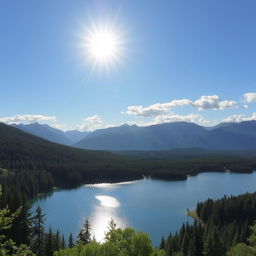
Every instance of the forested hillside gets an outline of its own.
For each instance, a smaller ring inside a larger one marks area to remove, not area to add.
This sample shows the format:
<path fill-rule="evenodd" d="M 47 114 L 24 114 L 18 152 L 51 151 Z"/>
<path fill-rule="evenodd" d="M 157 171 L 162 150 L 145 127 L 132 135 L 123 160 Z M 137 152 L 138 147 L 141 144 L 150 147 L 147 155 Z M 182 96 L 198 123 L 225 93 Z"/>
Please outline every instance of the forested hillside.
<path fill-rule="evenodd" d="M 207 201 L 198 203 L 196 210 L 196 212 L 189 213 L 194 217 L 196 221 L 193 225 L 184 224 L 178 233 L 174 234 L 170 234 L 166 240 L 163 239 L 160 247 L 166 250 L 168 256 L 172 256 L 178 252 L 182 252 L 184 256 L 198 256 L 209 255 L 224 256 L 228 250 L 239 243 L 244 243 L 249 244 L 247 239 L 251 232 L 251 226 L 253 225 L 256 218 L 256 193 L 252 194 L 247 194 L 236 196 L 226 197 L 216 200 L 208 199 Z"/>
<path fill-rule="evenodd" d="M 0 168 L 4 168 L 12 172 L 20 170 L 43 171 L 49 172 L 53 177 L 56 185 L 72 184 L 77 185 L 85 182 L 102 181 L 99 179 L 107 179 L 109 176 L 112 180 L 127 177 L 124 169 L 121 173 L 122 168 L 117 169 L 112 163 L 118 164 L 122 162 L 122 158 L 110 153 L 101 151 L 91 151 L 78 149 L 50 142 L 35 136 L 28 134 L 10 126 L 4 124 L 0 124 Z M 132 177 L 133 175 L 130 171 L 129 175 Z"/>

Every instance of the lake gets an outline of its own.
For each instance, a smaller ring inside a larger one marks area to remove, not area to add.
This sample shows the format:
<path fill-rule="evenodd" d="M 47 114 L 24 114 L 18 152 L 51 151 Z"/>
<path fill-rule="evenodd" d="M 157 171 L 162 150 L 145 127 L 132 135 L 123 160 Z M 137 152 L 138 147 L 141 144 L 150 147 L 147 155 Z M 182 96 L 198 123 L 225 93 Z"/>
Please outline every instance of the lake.
<path fill-rule="evenodd" d="M 88 218 L 92 226 L 92 231 L 98 241 L 102 241 L 104 237 L 104 233 L 107 229 L 109 220 L 113 218 L 120 227 L 130 226 L 136 229 L 149 233 L 155 245 L 159 244 L 162 235 L 167 236 L 170 232 L 174 232 L 180 228 L 184 222 L 193 223 L 192 219 L 186 216 L 186 208 L 195 209 L 197 202 L 206 200 L 208 198 L 219 198 L 225 195 L 236 195 L 248 192 L 256 192 L 256 172 L 249 174 L 219 173 L 202 173 L 196 176 L 190 177 L 184 181 L 168 181 L 145 179 L 131 182 L 127 182 L 116 184 L 107 184 L 85 185 L 75 189 L 64 189 L 56 190 L 46 196 L 39 197 L 34 200 L 32 206 L 33 212 L 39 204 L 46 216 L 46 230 L 50 227 L 54 230 L 59 229 L 67 239 L 70 232 L 76 237 L 80 229 L 86 218 Z"/>

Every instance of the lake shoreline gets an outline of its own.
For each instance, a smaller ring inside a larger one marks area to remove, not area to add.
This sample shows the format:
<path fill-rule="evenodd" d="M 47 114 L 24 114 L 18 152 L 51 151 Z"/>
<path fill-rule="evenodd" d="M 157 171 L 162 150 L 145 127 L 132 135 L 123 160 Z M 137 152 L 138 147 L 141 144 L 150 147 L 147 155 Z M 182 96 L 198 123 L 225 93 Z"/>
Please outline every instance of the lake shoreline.
<path fill-rule="evenodd" d="M 220 172 L 204 172 L 199 175 L 190 177 L 185 181 L 178 182 L 155 179 L 148 177 L 144 177 L 144 180 L 139 180 L 121 183 L 99 183 L 92 185 L 85 184 L 76 189 L 62 189 L 56 190 L 51 194 L 35 199 L 31 205 L 33 212 L 39 205 L 47 216 L 47 228 L 51 227 L 55 230 L 60 229 L 66 237 L 70 232 L 76 235 L 85 217 L 89 219 L 94 230 L 102 233 L 102 226 L 107 230 L 107 223 L 112 217 L 124 226 L 130 226 L 134 228 L 150 234 L 155 244 L 159 244 L 159 239 L 162 235 L 167 236 L 170 232 L 175 233 L 186 222 L 192 224 L 195 217 L 192 210 L 196 208 L 198 202 L 202 202 L 210 198 L 214 200 L 222 197 L 226 195 L 229 196 L 255 192 L 255 188 L 256 174 L 242 175 L 243 174 Z M 186 209 L 190 208 L 189 215 Z M 116 205 L 109 204 L 114 201 Z M 103 201 L 98 200 L 100 197 Z M 66 213 L 62 215 L 59 213 Z"/>
<path fill-rule="evenodd" d="M 105 179 L 101 180 L 101 182 L 97 181 L 91 182 L 80 183 L 77 185 L 54 186 L 48 190 L 44 192 L 41 192 L 29 199 L 29 201 L 32 200 L 32 201 L 39 197 L 43 197 L 47 196 L 57 190 L 62 190 L 62 189 L 66 190 L 73 189 L 77 189 L 81 187 L 82 186 L 89 185 L 106 184 L 104 183 L 111 184 L 121 184 L 126 182 L 130 182 L 139 181 L 145 179 L 149 179 L 163 181 L 169 182 L 170 181 L 185 181 L 192 177 L 194 177 L 204 173 L 208 173 L 239 174 L 251 174 L 256 171 L 256 170 L 248 170 L 241 172 L 238 171 L 234 172 L 224 169 L 220 171 L 199 171 L 195 173 L 190 173 L 178 178 L 173 179 L 169 179 L 165 178 L 148 176 L 144 175 L 140 177 L 115 179 Z"/>
<path fill-rule="evenodd" d="M 54 186 L 51 190 L 55 188 L 62 189 L 68 189 L 79 188 L 80 186 L 87 185 L 93 185 L 107 183 L 112 184 L 116 184 L 124 182 L 137 181 L 145 179 L 145 178 L 163 181 L 183 181 L 187 180 L 187 179 L 198 175 L 204 173 L 221 173 L 226 174 L 224 173 L 231 174 L 251 174 L 256 171 L 256 170 L 233 171 L 232 171 L 223 169 L 224 170 L 216 171 L 205 171 L 189 172 L 186 174 L 173 177 L 173 176 L 169 178 L 156 175 L 152 176 L 148 175 L 143 175 L 139 177 L 124 178 L 112 179 L 101 179 L 101 181 L 97 181 L 95 180 L 91 182 L 85 182 L 74 185 Z M 49 192 L 48 190 L 46 193 Z"/>

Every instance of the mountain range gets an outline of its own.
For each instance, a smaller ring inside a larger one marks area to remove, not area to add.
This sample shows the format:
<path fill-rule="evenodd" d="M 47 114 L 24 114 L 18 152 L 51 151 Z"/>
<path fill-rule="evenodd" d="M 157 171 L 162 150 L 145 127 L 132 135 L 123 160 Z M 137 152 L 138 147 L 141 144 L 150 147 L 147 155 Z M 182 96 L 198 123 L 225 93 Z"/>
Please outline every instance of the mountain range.
<path fill-rule="evenodd" d="M 98 130 L 91 133 L 85 138 L 75 144 L 77 147 L 89 149 L 97 149 L 114 151 L 129 150 L 165 150 L 177 148 L 199 148 L 215 150 L 235 150 L 256 149 L 256 121 L 246 121 L 248 122 L 234 123 L 227 123 L 221 124 L 210 129 L 193 123 L 181 122 L 168 123 L 143 127 L 123 125 L 124 126 Z"/>
<path fill-rule="evenodd" d="M 93 132 L 80 132 L 75 130 L 64 132 L 46 125 L 36 123 L 28 125 L 14 125 L 15 127 L 32 134 L 57 143 L 63 144 L 85 149 L 116 151 L 131 150 L 141 150 L 145 151 L 160 150 L 166 150 L 178 148 L 198 148 L 214 150 L 245 150 L 256 149 L 256 121 L 246 121 L 238 123 L 223 123 L 213 127 L 204 127 L 193 123 L 185 122 L 178 122 L 161 124 L 144 127 L 125 125 L 103 129 L 96 130 Z"/>
<path fill-rule="evenodd" d="M 65 132 L 61 130 L 52 127 L 46 124 L 41 124 L 36 122 L 36 123 L 29 124 L 23 125 L 25 124 L 13 124 L 12 126 L 30 134 L 37 136 L 50 141 L 53 142 L 66 145 L 71 145 L 77 142 L 86 137 L 86 136 L 90 133 L 86 131 L 80 132 L 82 131 L 73 130 L 67 131 Z"/>

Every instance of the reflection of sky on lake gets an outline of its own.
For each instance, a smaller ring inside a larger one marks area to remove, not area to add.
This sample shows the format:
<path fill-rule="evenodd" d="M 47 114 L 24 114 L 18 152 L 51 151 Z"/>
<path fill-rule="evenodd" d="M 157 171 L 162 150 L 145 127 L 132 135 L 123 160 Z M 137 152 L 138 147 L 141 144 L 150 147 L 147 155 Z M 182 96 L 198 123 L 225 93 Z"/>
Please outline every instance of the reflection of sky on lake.
<path fill-rule="evenodd" d="M 126 225 L 126 221 L 118 216 L 120 214 L 118 210 L 120 209 L 118 209 L 121 205 L 119 201 L 114 197 L 103 195 L 98 195 L 94 197 L 97 199 L 99 204 L 95 204 L 91 217 L 90 215 L 90 220 L 92 227 L 92 232 L 94 235 L 97 241 L 103 241 L 104 239 L 105 233 L 108 229 L 108 226 L 111 219 L 115 219 L 114 220 L 118 227 L 125 227 Z"/>

